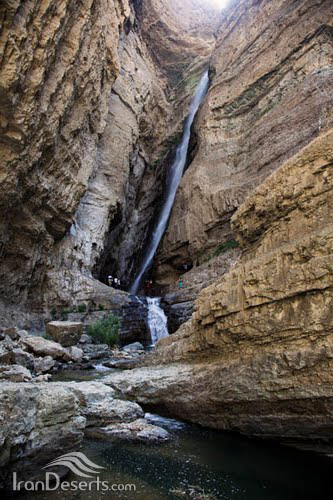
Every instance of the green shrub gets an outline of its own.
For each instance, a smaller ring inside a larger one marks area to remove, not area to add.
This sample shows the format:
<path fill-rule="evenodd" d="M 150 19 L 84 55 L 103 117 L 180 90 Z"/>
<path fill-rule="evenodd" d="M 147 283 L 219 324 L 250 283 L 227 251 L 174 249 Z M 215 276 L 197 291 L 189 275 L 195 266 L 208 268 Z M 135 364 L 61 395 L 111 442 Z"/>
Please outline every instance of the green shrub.
<path fill-rule="evenodd" d="M 83 313 L 87 311 L 87 305 L 85 304 L 80 304 L 77 306 L 77 310 L 79 313 Z"/>
<path fill-rule="evenodd" d="M 239 247 L 239 243 L 235 240 L 230 240 L 226 242 L 219 245 L 215 250 L 213 254 L 213 257 L 216 257 L 226 252 L 227 250 Z"/>
<path fill-rule="evenodd" d="M 119 331 L 121 323 L 120 319 L 112 314 L 105 319 L 99 320 L 88 327 L 88 333 L 94 340 L 98 342 L 107 344 L 111 347 L 115 345 L 119 342 Z"/>
<path fill-rule="evenodd" d="M 105 308 L 103 304 L 99 304 L 98 309 L 101 311 L 103 311 Z"/>

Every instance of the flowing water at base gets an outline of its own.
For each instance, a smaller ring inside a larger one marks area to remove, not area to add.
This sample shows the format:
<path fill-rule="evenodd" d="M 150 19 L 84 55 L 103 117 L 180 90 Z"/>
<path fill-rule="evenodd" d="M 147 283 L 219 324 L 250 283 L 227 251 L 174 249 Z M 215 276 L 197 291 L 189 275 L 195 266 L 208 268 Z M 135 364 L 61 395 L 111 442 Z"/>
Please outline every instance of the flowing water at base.
<path fill-rule="evenodd" d="M 167 318 L 163 310 L 160 305 L 160 298 L 156 297 L 155 298 L 147 297 L 148 313 L 148 325 L 150 332 L 152 345 L 155 345 L 157 341 L 168 336 Z"/>
<path fill-rule="evenodd" d="M 82 450 L 91 461 L 106 468 L 100 475 L 101 481 L 107 481 L 111 484 L 135 484 L 136 492 L 61 492 L 28 494 L 23 498 L 32 499 L 86 499 L 97 500 L 102 498 L 132 500 L 171 500 L 175 499 L 218 500 L 327 500 L 332 497 L 332 462 L 328 459 L 309 452 L 303 452 L 273 444 L 250 440 L 236 435 L 204 429 L 194 425 L 183 424 L 173 420 L 147 415 L 153 422 L 166 428 L 173 434 L 174 440 L 161 445 L 125 444 L 87 440 Z M 72 475 L 65 480 L 78 480 Z"/>

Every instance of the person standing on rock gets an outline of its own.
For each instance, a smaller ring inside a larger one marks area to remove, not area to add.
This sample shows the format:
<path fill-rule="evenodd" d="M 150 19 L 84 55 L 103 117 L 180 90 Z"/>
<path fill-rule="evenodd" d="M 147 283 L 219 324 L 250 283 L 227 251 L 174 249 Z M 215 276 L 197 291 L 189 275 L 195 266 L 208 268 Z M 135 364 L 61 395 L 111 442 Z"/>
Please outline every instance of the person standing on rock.
<path fill-rule="evenodd" d="M 184 285 L 183 282 L 183 278 L 182 275 L 179 279 L 179 289 L 183 289 Z"/>
<path fill-rule="evenodd" d="M 110 274 L 110 276 L 108 276 L 108 284 L 111 288 L 113 284 L 113 278 Z"/>

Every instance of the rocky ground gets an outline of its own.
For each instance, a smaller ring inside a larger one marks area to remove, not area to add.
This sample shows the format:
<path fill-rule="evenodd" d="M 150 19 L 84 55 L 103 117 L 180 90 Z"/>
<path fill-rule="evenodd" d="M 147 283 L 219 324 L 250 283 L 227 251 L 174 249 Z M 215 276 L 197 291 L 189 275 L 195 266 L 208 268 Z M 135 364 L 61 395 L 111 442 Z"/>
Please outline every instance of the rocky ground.
<path fill-rule="evenodd" d="M 93 343 L 91 337 L 83 333 L 83 324 L 78 322 L 57 321 L 47 324 L 48 338 L 32 335 L 15 327 L 4 329 L 0 334 L 0 488 L 11 487 L 12 471 L 19 470 L 23 480 L 41 478 L 40 468 L 51 460 L 67 452 L 79 450 L 85 436 L 96 439 L 156 443 L 166 442 L 170 437 L 167 431 L 145 420 L 143 410 L 138 404 L 117 399 L 114 390 L 100 382 L 74 382 L 52 381 L 52 377 L 60 371 L 87 370 L 97 373 L 95 368 L 107 370 L 109 368 L 127 369 L 137 365 L 145 355 L 142 344 L 138 342 L 119 349 L 111 349 L 106 345 Z M 59 473 L 59 468 L 54 470 Z"/>
<path fill-rule="evenodd" d="M 85 436 L 97 439 L 119 440 L 155 443 L 165 442 L 171 437 L 166 430 L 151 424 L 144 417 L 144 412 L 138 404 L 117 399 L 113 390 L 100 382 L 54 382 L 44 383 L 2 382 L 0 404 L 0 441 L 1 445 L 0 468 L 0 488 L 10 489 L 12 484 L 12 472 L 19 470 L 22 480 L 39 480 L 45 476 L 41 468 L 51 461 L 67 452 L 79 450 Z M 61 470 L 57 467 L 53 471 L 60 475 L 65 474 L 67 469 Z"/>
<path fill-rule="evenodd" d="M 38 382 L 50 380 L 54 374 L 62 370 L 82 370 L 93 369 L 97 365 L 112 368 L 123 368 L 133 367 L 145 353 L 143 345 L 139 342 L 130 344 L 120 349 L 116 348 L 112 349 L 106 344 L 94 343 L 91 337 L 83 332 L 83 323 L 66 321 L 55 321 L 47 324 L 45 336 L 31 335 L 26 331 L 15 327 L 3 329 L 0 335 L 0 380 L 18 382 L 31 381 Z"/>

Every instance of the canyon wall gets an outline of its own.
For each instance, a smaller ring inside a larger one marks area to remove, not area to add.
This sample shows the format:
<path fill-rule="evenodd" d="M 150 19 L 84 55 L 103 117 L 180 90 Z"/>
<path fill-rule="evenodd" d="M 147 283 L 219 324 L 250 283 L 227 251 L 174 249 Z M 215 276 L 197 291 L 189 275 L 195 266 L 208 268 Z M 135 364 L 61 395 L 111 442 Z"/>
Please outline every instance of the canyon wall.
<path fill-rule="evenodd" d="M 200 2 L 193 0 L 180 4 L 175 0 L 163 3 L 153 0 L 129 5 L 127 1 L 109 0 L 85 0 L 78 5 L 74 0 L 58 2 L 36 0 L 20 1 L 3 1 L 0 7 L 2 57 L 0 62 L 1 82 L 0 92 L 1 120 L 0 230 L 1 234 L 0 293 L 7 312 L 18 305 L 40 312 L 46 307 L 69 304 L 93 298 L 97 301 L 102 296 L 111 302 L 127 302 L 125 295 L 115 294 L 95 279 L 104 279 L 107 273 L 112 272 L 127 280 L 142 250 L 154 213 L 155 199 L 160 196 L 169 152 L 176 143 L 193 89 L 215 44 L 214 32 L 219 24 L 219 17 L 213 9 L 201 7 Z"/>
<path fill-rule="evenodd" d="M 59 2 L 30 0 L 1 2 L 1 44 L 3 51 L 1 62 L 1 202 L 1 265 L 1 298 L 9 303 L 34 305 L 41 303 L 46 272 L 53 249 L 70 229 L 75 212 L 84 193 L 95 164 L 98 140 L 105 127 L 111 89 L 120 69 L 118 47 L 123 26 L 130 13 L 128 1 L 92 0 Z"/>
<path fill-rule="evenodd" d="M 333 394 L 332 389 L 333 345 L 332 341 L 333 309 L 333 129 L 314 140 L 264 181 L 241 205 L 231 221 L 233 231 L 243 250 L 241 258 L 219 281 L 202 291 L 197 298 L 192 319 L 183 325 L 178 332 L 159 342 L 146 367 L 133 370 L 124 378 L 118 375 L 111 376 L 108 382 L 126 396 L 146 404 L 166 409 L 174 415 L 208 426 L 236 431 L 252 436 L 276 439 L 306 447 L 327 450 L 332 448 Z"/>
<path fill-rule="evenodd" d="M 235 240 L 230 224 L 230 219 L 247 195 L 269 175 L 314 138 L 332 126 L 333 96 L 331 90 L 333 83 L 332 63 L 333 59 L 333 19 L 332 4 L 330 0 L 314 1 L 290 0 L 241 0 L 234 1 L 226 11 L 217 38 L 217 45 L 212 57 L 211 68 L 211 87 L 196 122 L 194 131 L 192 161 L 184 176 L 176 198 L 169 226 L 158 255 L 156 265 L 156 277 L 161 284 L 173 284 L 178 277 L 183 264 L 195 265 L 202 264 L 221 244 Z"/>

